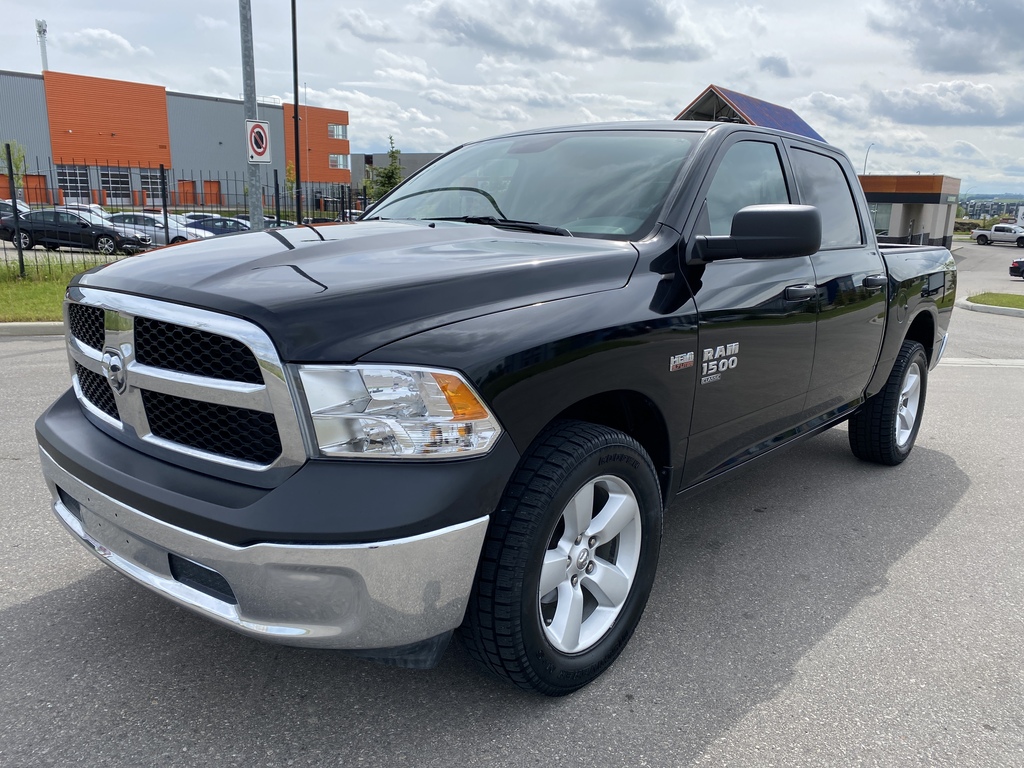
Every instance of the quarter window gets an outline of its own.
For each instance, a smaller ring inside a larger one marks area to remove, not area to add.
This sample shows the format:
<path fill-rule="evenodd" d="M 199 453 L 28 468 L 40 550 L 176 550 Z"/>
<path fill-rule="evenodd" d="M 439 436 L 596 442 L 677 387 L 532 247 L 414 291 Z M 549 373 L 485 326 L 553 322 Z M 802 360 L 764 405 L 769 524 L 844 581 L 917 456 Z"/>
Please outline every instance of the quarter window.
<path fill-rule="evenodd" d="M 820 213 L 822 222 L 822 248 L 838 248 L 856 246 L 863 243 L 856 207 L 849 184 L 839 163 L 831 157 L 805 150 L 795 148 L 792 156 L 793 166 L 802 202 L 817 207 Z"/>

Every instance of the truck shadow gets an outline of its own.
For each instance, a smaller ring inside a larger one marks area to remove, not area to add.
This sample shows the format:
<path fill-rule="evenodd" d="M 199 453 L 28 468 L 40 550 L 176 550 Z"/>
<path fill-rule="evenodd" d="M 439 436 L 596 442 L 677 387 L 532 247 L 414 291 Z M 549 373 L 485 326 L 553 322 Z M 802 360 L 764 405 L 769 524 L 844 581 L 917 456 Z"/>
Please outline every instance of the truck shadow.
<path fill-rule="evenodd" d="M 334 653 L 269 646 L 215 626 L 165 602 L 106 569 L 96 570 L 83 552 L 81 580 L 0 612 L 4 666 L 0 703 L 6 718 L 4 754 L 14 765 L 61 764 L 88 754 L 117 755 L 122 765 L 320 765 L 525 765 L 566 756 L 577 766 L 618 764 L 610 755 L 645 755 L 646 764 L 680 766 L 690 762 L 753 709 L 774 697 L 793 679 L 798 663 L 861 602 L 885 591 L 890 569 L 953 510 L 970 483 L 951 456 L 920 446 L 900 469 L 874 467 L 852 459 L 841 428 L 796 447 L 670 510 L 666 523 L 659 574 L 648 609 L 633 640 L 610 672 L 586 689 L 560 700 L 525 694 L 482 673 L 454 643 L 437 669 L 423 672 L 384 667 Z"/>

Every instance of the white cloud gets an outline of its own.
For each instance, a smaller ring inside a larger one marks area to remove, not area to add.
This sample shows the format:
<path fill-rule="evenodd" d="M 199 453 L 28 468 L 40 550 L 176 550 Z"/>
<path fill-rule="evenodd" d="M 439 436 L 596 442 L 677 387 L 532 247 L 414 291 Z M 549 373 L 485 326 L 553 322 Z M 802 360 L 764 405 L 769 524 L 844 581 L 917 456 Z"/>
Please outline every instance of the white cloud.
<path fill-rule="evenodd" d="M 153 51 L 145 46 L 134 46 L 122 36 L 107 29 L 93 28 L 87 28 L 78 32 L 68 33 L 62 33 L 55 36 L 56 41 L 63 50 L 84 56 L 101 56 L 107 58 L 117 58 L 125 56 L 153 56 Z"/>
<path fill-rule="evenodd" d="M 226 29 L 229 27 L 228 21 L 221 19 L 217 19 L 200 14 L 196 18 L 196 24 L 200 29 L 218 31 Z"/>

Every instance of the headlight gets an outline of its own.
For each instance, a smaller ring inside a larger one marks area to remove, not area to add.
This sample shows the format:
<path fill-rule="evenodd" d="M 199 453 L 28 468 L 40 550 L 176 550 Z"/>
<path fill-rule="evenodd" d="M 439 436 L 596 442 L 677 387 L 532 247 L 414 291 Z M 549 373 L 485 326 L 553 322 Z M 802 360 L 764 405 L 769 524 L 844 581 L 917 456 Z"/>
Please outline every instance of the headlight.
<path fill-rule="evenodd" d="M 498 422 L 469 384 L 457 372 L 437 369 L 366 365 L 362 366 L 299 366 L 298 371 L 312 423 L 315 439 L 321 455 L 331 457 L 374 457 L 445 458 L 483 454 L 490 450 L 502 432 Z"/>

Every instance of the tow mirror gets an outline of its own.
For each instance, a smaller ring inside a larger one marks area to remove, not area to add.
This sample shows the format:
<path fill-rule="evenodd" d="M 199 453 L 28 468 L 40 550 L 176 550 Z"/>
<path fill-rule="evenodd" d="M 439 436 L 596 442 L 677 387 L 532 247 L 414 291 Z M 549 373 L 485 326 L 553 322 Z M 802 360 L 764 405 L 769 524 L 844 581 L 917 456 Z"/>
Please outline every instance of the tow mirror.
<path fill-rule="evenodd" d="M 821 220 L 819 210 L 813 206 L 783 204 L 779 205 L 753 205 L 739 210 L 733 217 L 730 236 L 703 235 L 695 238 L 692 254 L 694 263 L 704 263 L 717 260 L 736 258 L 786 258 L 812 255 L 821 248 Z"/>

